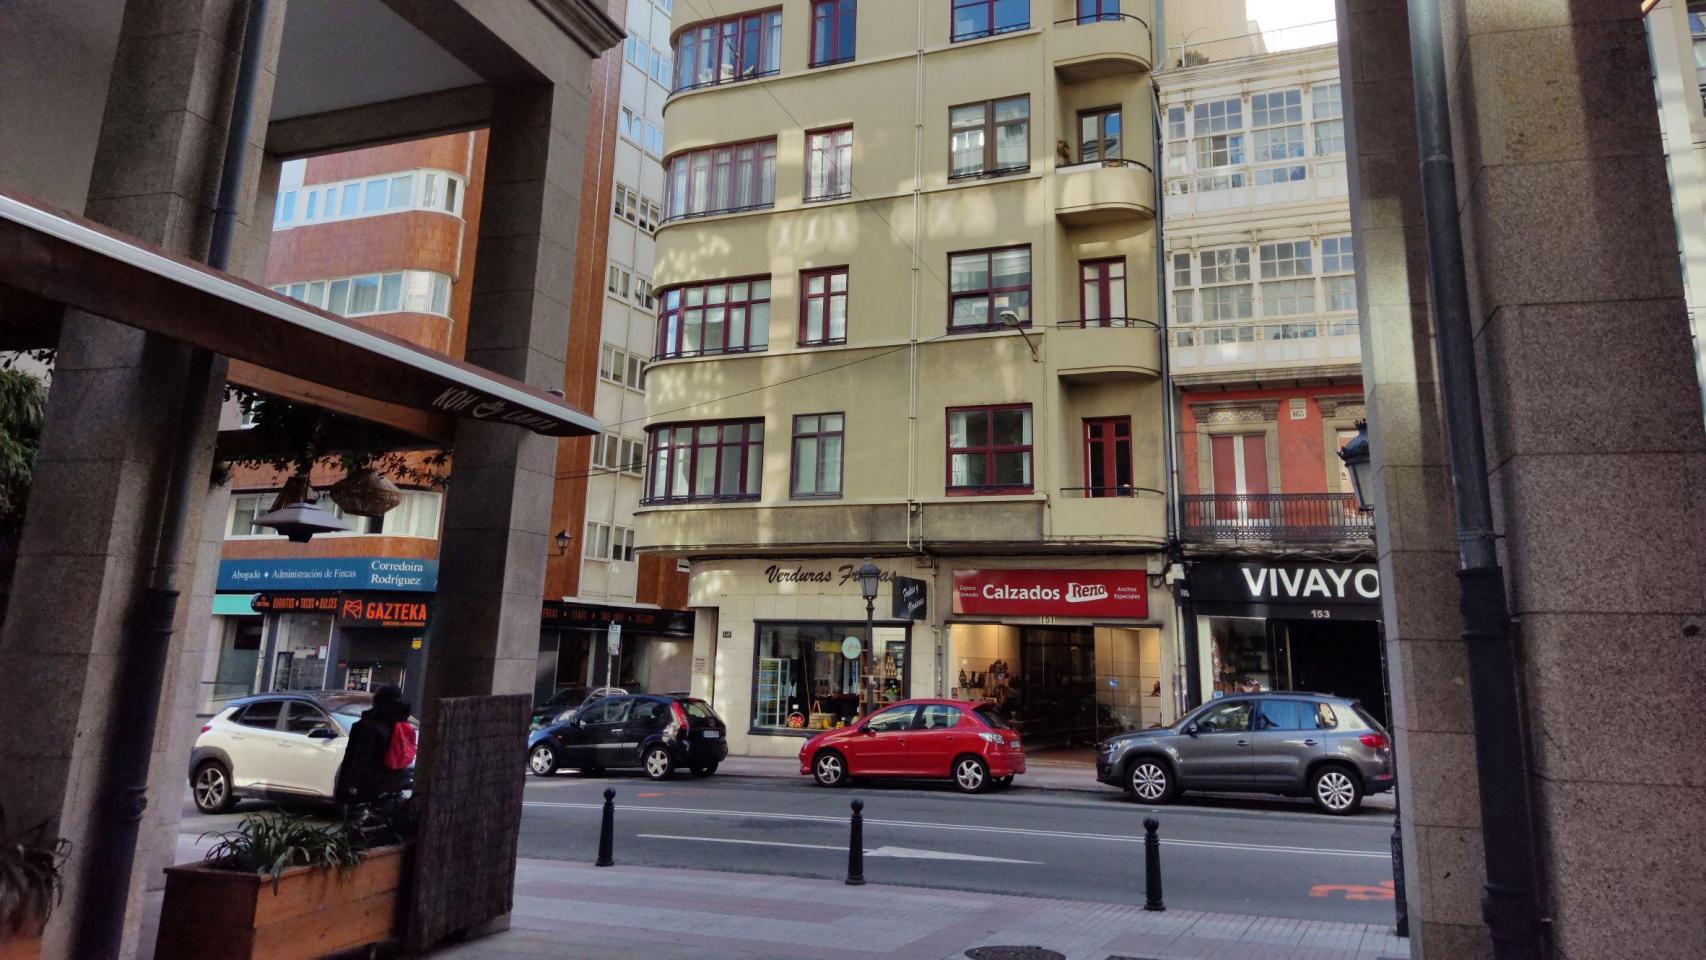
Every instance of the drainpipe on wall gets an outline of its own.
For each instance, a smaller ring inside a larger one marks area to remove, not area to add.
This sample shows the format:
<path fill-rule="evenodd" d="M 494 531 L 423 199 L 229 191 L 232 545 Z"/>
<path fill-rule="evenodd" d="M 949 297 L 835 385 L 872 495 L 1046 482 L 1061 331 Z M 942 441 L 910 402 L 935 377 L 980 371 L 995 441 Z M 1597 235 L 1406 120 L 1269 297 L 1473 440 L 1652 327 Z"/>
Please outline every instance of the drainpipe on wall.
<path fill-rule="evenodd" d="M 93 960 L 112 960 L 120 953 L 138 839 L 147 802 L 147 787 L 176 612 L 182 587 L 180 557 L 198 519 L 193 508 L 197 491 L 206 489 L 209 480 L 198 471 L 200 434 L 211 391 L 216 388 L 215 357 L 207 350 L 192 346 L 185 351 L 187 359 L 159 533 L 148 584 L 130 613 L 120 641 L 117 691 L 105 734 L 107 747 L 97 798 L 98 842 L 82 874 L 72 955 Z M 207 262 L 217 270 L 227 270 L 234 240 L 267 15 L 267 0 L 250 0 L 236 79 Z"/>
<path fill-rule="evenodd" d="M 1482 907 L 1498 960 L 1537 960 L 1546 954 L 1537 893 L 1538 871 L 1514 647 L 1503 572 L 1497 560 L 1457 196 L 1439 0 L 1408 0 L 1422 192 L 1429 253 L 1428 269 L 1443 410 L 1460 554 L 1460 607 L 1469 668 L 1486 880 Z"/>

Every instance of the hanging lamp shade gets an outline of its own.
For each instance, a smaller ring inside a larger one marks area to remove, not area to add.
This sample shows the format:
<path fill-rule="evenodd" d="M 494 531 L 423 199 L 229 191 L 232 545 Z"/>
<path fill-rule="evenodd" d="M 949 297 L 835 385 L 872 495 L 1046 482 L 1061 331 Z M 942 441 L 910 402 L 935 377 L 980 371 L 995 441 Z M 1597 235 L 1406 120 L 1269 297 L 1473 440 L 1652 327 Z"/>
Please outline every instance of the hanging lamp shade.
<path fill-rule="evenodd" d="M 317 502 L 318 496 L 306 474 L 297 474 L 287 480 L 269 508 L 269 512 L 278 511 L 293 504 L 304 503 L 311 504 Z"/>
<path fill-rule="evenodd" d="M 254 518 L 255 525 L 273 528 L 295 543 L 306 543 L 317 533 L 349 532 L 352 527 L 328 511 L 312 503 L 296 502 Z"/>
<path fill-rule="evenodd" d="M 403 493 L 395 484 L 372 467 L 362 467 L 350 473 L 330 489 L 331 499 L 347 514 L 370 517 L 380 517 L 401 503 Z"/>

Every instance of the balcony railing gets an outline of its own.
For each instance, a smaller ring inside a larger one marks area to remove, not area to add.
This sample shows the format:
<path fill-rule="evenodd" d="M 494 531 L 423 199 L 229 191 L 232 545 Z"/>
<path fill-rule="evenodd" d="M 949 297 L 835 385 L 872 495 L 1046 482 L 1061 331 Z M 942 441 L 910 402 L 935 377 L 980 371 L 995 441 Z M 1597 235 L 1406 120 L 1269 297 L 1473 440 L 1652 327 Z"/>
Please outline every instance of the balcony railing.
<path fill-rule="evenodd" d="M 1180 496 L 1183 515 L 1183 539 L 1188 542 L 1234 544 L 1269 543 L 1311 544 L 1372 543 L 1373 516 L 1359 511 L 1352 494 L 1324 493 L 1297 494 L 1216 494 Z"/>

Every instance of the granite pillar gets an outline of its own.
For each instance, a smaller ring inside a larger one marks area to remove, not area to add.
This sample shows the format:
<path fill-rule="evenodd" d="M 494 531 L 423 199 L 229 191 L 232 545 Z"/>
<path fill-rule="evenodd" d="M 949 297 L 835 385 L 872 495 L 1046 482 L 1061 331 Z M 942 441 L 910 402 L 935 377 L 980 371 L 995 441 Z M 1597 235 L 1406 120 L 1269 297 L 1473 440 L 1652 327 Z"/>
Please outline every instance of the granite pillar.
<path fill-rule="evenodd" d="M 171 451 L 181 441 L 199 447 L 197 480 L 209 475 L 219 391 L 195 399 L 204 405 L 203 428 L 190 438 L 173 436 L 186 358 L 185 347 L 97 317 L 70 310 L 65 318 L 8 615 L 0 636 L 0 691 L 0 726 L 31 733 L 0 743 L 0 800 L 15 824 L 46 820 L 74 843 L 64 900 L 45 933 L 44 958 L 70 958 L 90 854 L 105 842 L 93 801 L 109 750 L 105 727 L 119 681 L 115 669 L 121 636 L 154 559 Z M 201 259 L 206 255 L 246 5 L 236 0 L 133 0 L 124 9 L 84 210 L 87 217 L 181 255 Z M 206 636 L 211 577 L 196 574 L 197 559 L 210 553 L 198 530 L 192 532 L 180 557 L 183 585 L 154 745 L 149 799 L 126 905 L 106 905 L 137 918 L 144 890 L 174 846 L 192 714 L 182 712 Z M 270 102 L 282 7 L 276 7 L 256 109 L 264 116 Z M 243 230 L 235 263 L 246 266 L 263 261 L 266 231 Z M 260 164 L 249 164 L 242 209 L 251 211 Z M 128 921 L 124 955 L 137 953 L 139 923 Z M 197 483 L 193 516 L 200 517 L 208 484 Z M 258 162 L 265 124 L 257 124 L 250 152 Z"/>

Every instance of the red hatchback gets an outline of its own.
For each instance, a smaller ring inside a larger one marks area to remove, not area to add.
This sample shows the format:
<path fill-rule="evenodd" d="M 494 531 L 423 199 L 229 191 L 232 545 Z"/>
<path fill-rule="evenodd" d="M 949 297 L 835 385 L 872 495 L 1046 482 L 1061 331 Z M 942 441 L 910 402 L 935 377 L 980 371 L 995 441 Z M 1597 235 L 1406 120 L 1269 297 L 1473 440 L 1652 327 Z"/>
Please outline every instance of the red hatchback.
<path fill-rule="evenodd" d="M 944 699 L 917 699 L 899 702 L 849 726 L 817 734 L 808 740 L 799 754 L 801 775 L 811 774 L 821 786 L 841 786 L 854 777 L 951 779 L 962 792 L 973 793 L 992 785 L 1004 788 L 1026 769 L 1020 736 L 986 704 Z"/>

